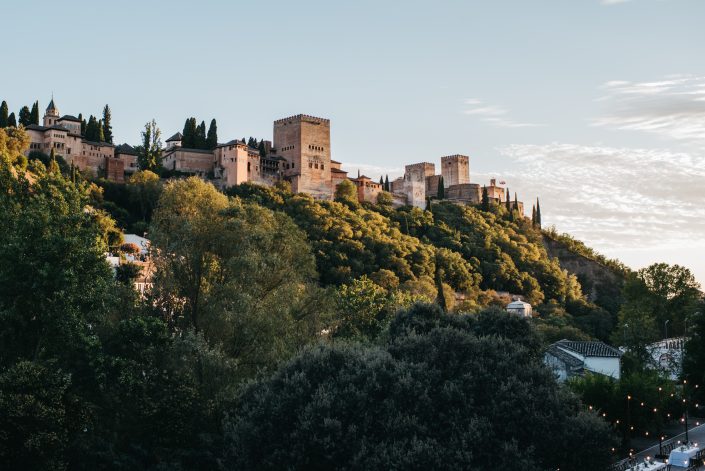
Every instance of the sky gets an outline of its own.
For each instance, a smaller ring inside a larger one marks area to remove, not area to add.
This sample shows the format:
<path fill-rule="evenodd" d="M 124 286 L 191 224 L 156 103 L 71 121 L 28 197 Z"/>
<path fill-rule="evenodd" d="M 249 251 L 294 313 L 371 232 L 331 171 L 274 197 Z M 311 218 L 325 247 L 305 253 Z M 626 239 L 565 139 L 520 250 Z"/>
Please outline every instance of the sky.
<path fill-rule="evenodd" d="M 337 2 L 327 1 L 178 1 L 62 2 L 38 0 L 2 5 L 5 46 L 0 77 L 0 95 L 14 112 L 38 99 L 43 111 L 52 95 L 62 114 L 99 114 L 106 103 L 111 105 L 115 142 L 138 143 L 143 124 L 155 118 L 164 140 L 181 129 L 186 118 L 217 119 L 220 141 L 252 136 L 271 140 L 273 120 L 302 113 L 331 119 L 332 157 L 353 173 L 359 169 L 372 178 L 401 176 L 405 164 L 428 161 L 440 168 L 440 156 L 459 153 L 470 156 L 471 181 L 483 184 L 496 176 L 531 209 L 531 202 L 540 197 L 543 222 L 636 269 L 661 261 L 687 266 L 705 286 L 705 0 L 405 0 Z"/>

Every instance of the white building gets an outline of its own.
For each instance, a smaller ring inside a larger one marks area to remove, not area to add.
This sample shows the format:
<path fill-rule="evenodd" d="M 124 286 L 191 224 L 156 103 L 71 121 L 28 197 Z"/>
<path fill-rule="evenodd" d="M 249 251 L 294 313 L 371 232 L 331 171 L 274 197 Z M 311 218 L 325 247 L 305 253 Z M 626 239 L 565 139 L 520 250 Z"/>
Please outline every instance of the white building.
<path fill-rule="evenodd" d="M 602 342 L 596 341 L 570 341 L 564 339 L 553 344 L 547 349 L 544 355 L 544 363 L 552 369 L 559 381 L 564 381 L 571 377 L 584 374 L 585 371 L 596 373 L 620 379 L 620 360 L 622 355 L 621 351 Z"/>
<path fill-rule="evenodd" d="M 532 314 L 532 308 L 531 304 L 525 302 L 520 300 L 516 300 L 506 305 L 506 311 L 510 313 L 515 314 L 521 317 L 531 318 Z"/>
<path fill-rule="evenodd" d="M 683 354 L 686 338 L 683 337 L 665 339 L 651 344 L 646 347 L 652 359 L 652 366 L 666 375 L 672 380 L 677 380 L 680 376 L 682 369 Z"/>

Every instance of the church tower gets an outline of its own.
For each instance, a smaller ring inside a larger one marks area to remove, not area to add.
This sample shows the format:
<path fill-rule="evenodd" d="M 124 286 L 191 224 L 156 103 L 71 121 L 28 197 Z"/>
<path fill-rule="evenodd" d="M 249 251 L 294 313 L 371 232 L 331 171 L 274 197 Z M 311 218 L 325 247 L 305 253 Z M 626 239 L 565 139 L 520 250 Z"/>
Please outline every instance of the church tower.
<path fill-rule="evenodd" d="M 60 116 L 58 108 L 56 107 L 52 95 L 52 99 L 47 107 L 43 120 L 43 126 L 48 127 L 55 125 Z"/>

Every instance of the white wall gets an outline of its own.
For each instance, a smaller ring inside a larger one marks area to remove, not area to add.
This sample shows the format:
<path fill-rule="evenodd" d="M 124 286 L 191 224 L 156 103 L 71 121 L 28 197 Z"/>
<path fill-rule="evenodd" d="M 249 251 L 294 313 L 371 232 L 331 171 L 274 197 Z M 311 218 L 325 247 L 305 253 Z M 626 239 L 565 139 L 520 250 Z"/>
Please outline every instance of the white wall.
<path fill-rule="evenodd" d="M 585 360 L 585 369 L 598 373 L 610 376 L 616 379 L 620 379 L 620 359 L 617 357 L 587 357 Z"/>

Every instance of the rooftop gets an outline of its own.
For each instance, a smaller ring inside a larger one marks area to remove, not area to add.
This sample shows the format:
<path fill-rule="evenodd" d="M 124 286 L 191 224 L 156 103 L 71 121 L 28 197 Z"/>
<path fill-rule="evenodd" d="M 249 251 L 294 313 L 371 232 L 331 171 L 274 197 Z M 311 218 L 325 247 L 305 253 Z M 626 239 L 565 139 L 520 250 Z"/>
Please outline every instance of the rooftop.
<path fill-rule="evenodd" d="M 130 145 L 125 143 L 117 146 L 116 147 L 115 153 L 117 154 L 118 153 L 130 155 L 138 155 L 136 150 L 131 146 Z"/>
<path fill-rule="evenodd" d="M 60 118 L 59 117 L 59 121 L 66 121 L 81 122 L 81 120 L 76 117 L 72 115 L 65 115 Z"/>
<path fill-rule="evenodd" d="M 551 345 L 575 352 L 586 357 L 614 357 L 618 358 L 622 356 L 622 352 L 616 348 L 599 341 L 571 341 L 564 339 L 557 342 Z"/>
<path fill-rule="evenodd" d="M 562 361 L 566 364 L 573 367 L 583 367 L 583 361 L 567 353 L 558 347 L 554 344 L 547 348 L 546 352 Z"/>
<path fill-rule="evenodd" d="M 176 133 L 168 139 L 167 138 L 166 142 L 178 141 L 180 141 L 183 139 L 183 135 L 179 132 Z"/>
<path fill-rule="evenodd" d="M 328 124 L 330 120 L 309 115 L 303 114 L 295 115 L 280 119 L 274 121 L 274 123 L 283 123 L 287 121 L 297 121 L 312 120 Z"/>

